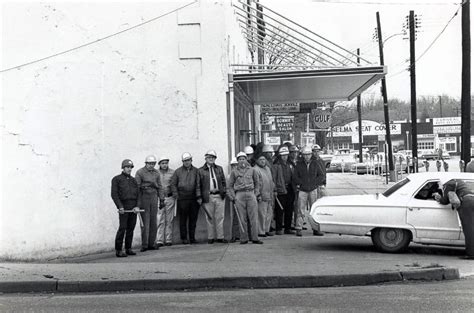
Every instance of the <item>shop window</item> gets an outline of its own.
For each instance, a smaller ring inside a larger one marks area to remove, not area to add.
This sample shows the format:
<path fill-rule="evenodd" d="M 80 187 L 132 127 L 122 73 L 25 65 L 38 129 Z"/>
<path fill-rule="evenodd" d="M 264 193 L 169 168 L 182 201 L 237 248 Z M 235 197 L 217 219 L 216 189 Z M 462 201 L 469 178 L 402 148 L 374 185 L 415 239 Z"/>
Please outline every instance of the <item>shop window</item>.
<path fill-rule="evenodd" d="M 445 146 L 445 150 L 448 151 L 456 151 L 456 144 L 454 143 L 446 143 Z"/>

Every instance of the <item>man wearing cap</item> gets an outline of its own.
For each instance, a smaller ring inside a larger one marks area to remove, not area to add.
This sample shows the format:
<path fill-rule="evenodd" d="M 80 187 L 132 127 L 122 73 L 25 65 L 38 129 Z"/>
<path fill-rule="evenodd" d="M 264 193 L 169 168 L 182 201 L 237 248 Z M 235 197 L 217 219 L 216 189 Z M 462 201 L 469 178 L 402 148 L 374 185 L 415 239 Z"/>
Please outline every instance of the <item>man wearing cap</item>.
<path fill-rule="evenodd" d="M 224 227 L 223 229 L 225 207 L 226 185 L 226 181 L 223 168 L 215 163 L 218 154 L 213 150 L 208 150 L 205 155 L 205 164 L 198 170 L 201 190 L 202 202 L 210 216 L 206 216 L 208 236 L 208 243 L 212 244 L 216 241 L 222 243 L 228 243 L 224 238 Z"/>
<path fill-rule="evenodd" d="M 276 183 L 277 197 L 278 201 L 275 207 L 276 234 L 280 236 L 283 232 L 283 222 L 285 227 L 285 234 L 295 234 L 291 229 L 291 226 L 294 208 L 294 195 L 293 178 L 294 166 L 288 161 L 289 155 L 289 150 L 286 146 L 282 146 L 279 150 L 279 155 L 275 162 L 275 165 L 282 174 L 278 178 Z"/>
<path fill-rule="evenodd" d="M 161 156 L 158 163 L 161 180 L 161 184 L 164 192 L 164 207 L 158 211 L 158 219 L 157 242 L 157 247 L 162 247 L 163 245 L 170 246 L 172 245 L 172 237 L 174 212 L 175 200 L 172 193 L 171 188 L 171 178 L 174 174 L 174 170 L 169 167 L 169 158 L 165 156 Z"/>
<path fill-rule="evenodd" d="M 198 218 L 199 208 L 202 203 L 198 169 L 192 165 L 192 156 L 189 152 L 182 153 L 182 160 L 183 166 L 175 170 L 175 171 L 171 179 L 171 189 L 174 197 L 177 201 L 177 208 L 179 217 L 180 231 L 180 236 L 183 244 L 193 243 L 197 243 L 195 236 L 196 223 Z M 189 242 L 188 239 L 188 232 L 189 234 Z"/>
<path fill-rule="evenodd" d="M 231 206 L 230 211 L 232 212 L 231 217 L 231 238 L 230 242 L 233 243 L 238 240 L 240 240 L 240 235 L 239 222 L 236 215 L 237 214 L 235 209 Z M 237 168 L 238 163 L 236 157 L 232 157 L 230 164 L 230 169 L 229 173 L 227 177 L 227 181 L 229 180 L 230 174 L 231 172 Z M 227 197 L 227 201 L 229 201 L 229 197 Z"/>
<path fill-rule="evenodd" d="M 228 195 L 231 205 L 235 205 L 237 212 L 237 216 L 240 228 L 240 244 L 248 244 L 248 227 L 247 218 L 249 219 L 251 227 L 251 239 L 253 243 L 258 244 L 264 243 L 258 239 L 258 232 L 257 199 L 261 199 L 259 191 L 260 189 L 259 184 L 260 184 L 257 172 L 247 161 L 247 156 L 244 152 L 240 152 L 236 155 L 238 163 L 237 168 L 232 171 L 229 178 Z"/>
<path fill-rule="evenodd" d="M 311 206 L 317 199 L 317 188 L 321 185 L 324 178 L 322 171 L 316 160 L 312 159 L 312 148 L 306 145 L 302 150 L 303 160 L 297 163 L 294 175 L 294 183 L 298 191 L 297 219 L 295 225 L 297 236 L 302 236 L 302 229 L 306 208 Z"/>
<path fill-rule="evenodd" d="M 292 167 L 296 167 L 297 161 L 298 163 L 298 158 L 299 150 L 297 146 L 295 145 L 291 145 L 289 149 L 289 153 L 288 162 L 289 162 L 294 166 Z"/>
<path fill-rule="evenodd" d="M 323 179 L 318 186 L 318 198 L 320 198 L 326 193 L 325 189 L 326 183 L 326 166 L 324 161 L 319 155 L 319 154 L 321 150 L 320 146 L 318 144 L 314 144 L 312 148 L 312 152 L 313 156 L 312 157 L 317 163 L 320 168 L 322 173 L 323 173 Z M 319 235 L 321 234 L 317 234 L 317 230 L 314 235 Z"/>
<path fill-rule="evenodd" d="M 143 226 L 141 229 L 142 247 L 140 251 L 143 252 L 147 250 L 155 250 L 160 248 L 155 245 L 157 230 L 157 218 L 158 206 L 163 207 L 164 205 L 164 194 L 159 173 L 155 168 L 157 161 L 156 157 L 153 155 L 148 155 L 145 160 L 145 166 L 137 171 L 135 178 L 138 184 L 140 190 L 139 194 L 141 209 L 145 212 L 141 212 L 141 216 L 143 221 Z"/>
<path fill-rule="evenodd" d="M 139 191 L 137 181 L 131 175 L 131 171 L 134 166 L 132 161 L 126 158 L 122 163 L 122 173 L 113 178 L 111 184 L 111 196 L 119 212 L 119 227 L 115 239 L 115 249 L 117 257 L 126 257 L 129 255 L 136 255 L 136 253 L 131 249 L 133 240 L 133 234 L 136 223 L 137 214 L 139 209 L 138 197 Z M 125 237 L 125 254 L 122 250 L 124 235 Z M 134 212 L 124 212 L 126 211 L 132 210 Z"/>

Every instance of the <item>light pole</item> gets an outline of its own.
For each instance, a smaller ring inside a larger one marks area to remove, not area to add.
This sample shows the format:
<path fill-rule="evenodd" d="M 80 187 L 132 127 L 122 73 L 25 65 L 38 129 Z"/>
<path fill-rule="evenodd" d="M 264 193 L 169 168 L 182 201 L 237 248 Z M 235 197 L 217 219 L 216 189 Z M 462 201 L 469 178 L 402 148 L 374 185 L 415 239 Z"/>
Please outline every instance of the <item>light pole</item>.
<path fill-rule="evenodd" d="M 406 150 L 410 150 L 408 149 L 409 145 L 409 131 L 406 131 Z"/>

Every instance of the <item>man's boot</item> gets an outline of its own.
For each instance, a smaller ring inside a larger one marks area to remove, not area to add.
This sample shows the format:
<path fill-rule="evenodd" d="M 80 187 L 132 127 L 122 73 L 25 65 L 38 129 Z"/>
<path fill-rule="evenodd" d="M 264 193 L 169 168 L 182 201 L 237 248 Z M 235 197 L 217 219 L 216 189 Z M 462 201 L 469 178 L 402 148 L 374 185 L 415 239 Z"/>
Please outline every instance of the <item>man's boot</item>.
<path fill-rule="evenodd" d="M 127 254 L 121 250 L 116 250 L 116 257 L 120 257 L 119 258 L 123 257 L 127 257 Z"/>
<path fill-rule="evenodd" d="M 301 237 L 302 235 L 302 230 L 296 230 L 296 236 L 297 236 Z"/>

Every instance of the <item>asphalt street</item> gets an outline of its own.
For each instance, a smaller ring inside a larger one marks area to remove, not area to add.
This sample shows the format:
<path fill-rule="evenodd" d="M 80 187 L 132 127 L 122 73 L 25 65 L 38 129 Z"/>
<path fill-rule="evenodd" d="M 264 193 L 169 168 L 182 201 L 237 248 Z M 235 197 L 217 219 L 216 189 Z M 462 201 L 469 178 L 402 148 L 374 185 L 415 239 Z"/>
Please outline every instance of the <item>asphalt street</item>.
<path fill-rule="evenodd" d="M 418 283 L 388 284 L 372 286 L 299 289 L 226 290 L 222 291 L 194 292 L 185 292 L 86 294 L 0 295 L 0 312 L 7 312 L 474 312 L 474 277 L 462 280 L 432 283 Z"/>

